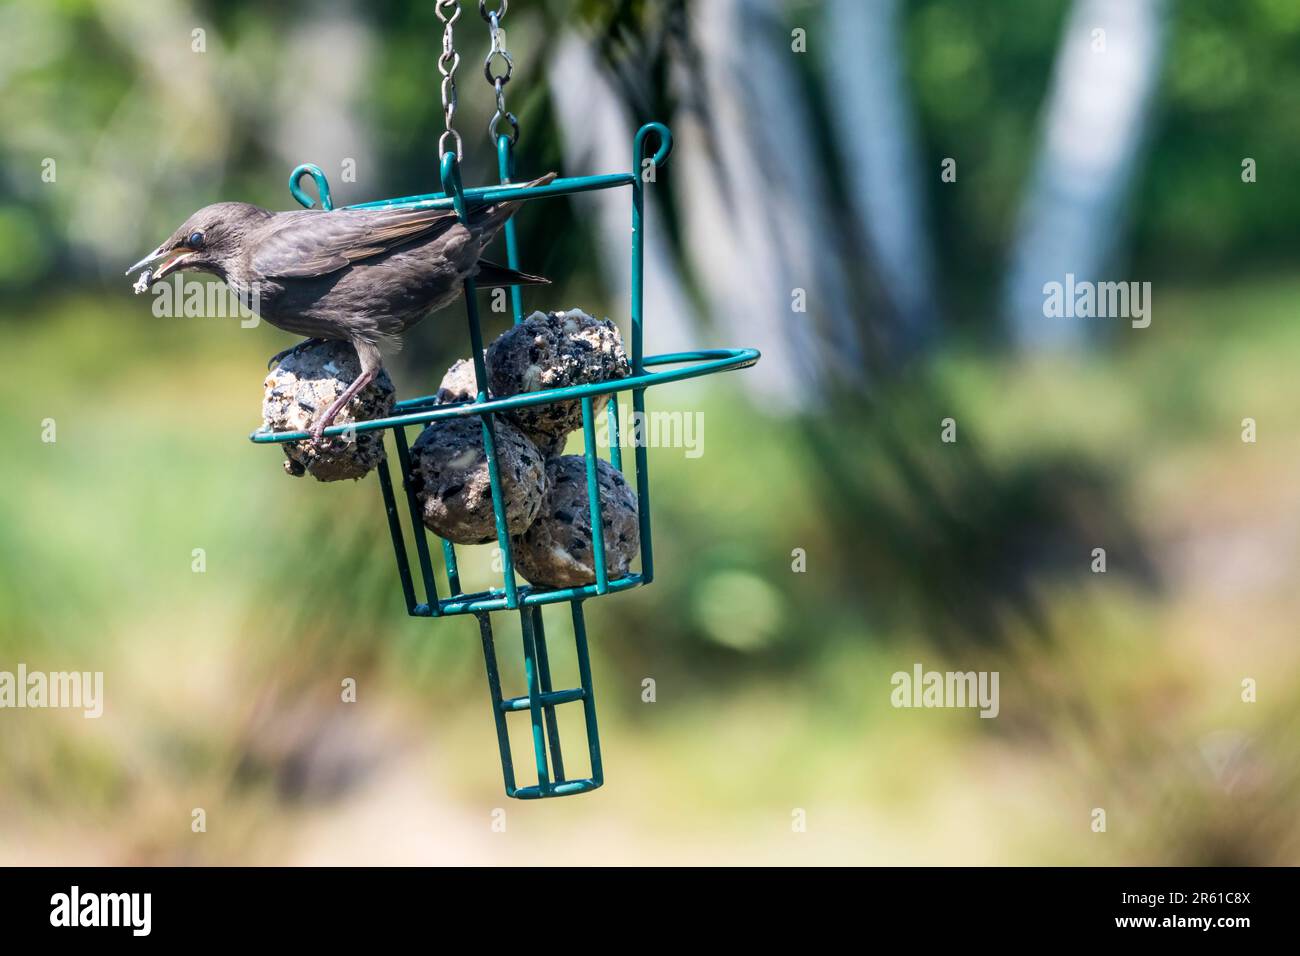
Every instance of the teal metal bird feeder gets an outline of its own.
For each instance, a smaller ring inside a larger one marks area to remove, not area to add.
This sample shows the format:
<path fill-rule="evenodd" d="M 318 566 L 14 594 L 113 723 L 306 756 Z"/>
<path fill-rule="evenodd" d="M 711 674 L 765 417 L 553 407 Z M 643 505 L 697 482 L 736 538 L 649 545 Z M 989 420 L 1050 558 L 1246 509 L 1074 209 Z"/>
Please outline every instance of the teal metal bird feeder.
<path fill-rule="evenodd" d="M 626 466 L 619 438 L 617 394 L 631 391 L 634 414 L 644 421 L 647 390 L 654 386 L 753 365 L 761 357 L 755 349 L 724 349 L 644 355 L 644 159 L 657 170 L 664 166 L 672 147 L 672 135 L 665 124 L 650 122 L 634 134 L 631 171 L 559 179 L 534 189 L 515 186 L 513 148 L 518 128 L 512 116 L 499 110 L 491 129 L 504 114 L 516 135 L 495 135 L 501 184 L 463 189 L 457 152 L 449 149 L 441 155 L 442 192 L 362 203 L 348 208 L 383 207 L 454 209 L 463 222 L 476 206 L 516 200 L 527 202 L 589 191 L 629 187 L 631 192 L 631 378 L 488 399 L 476 286 L 471 278 L 463 284 L 477 400 L 439 406 L 434 395 L 399 402 L 390 417 L 327 428 L 325 436 L 381 430 L 389 433 L 403 477 L 410 474 L 409 429 L 452 418 L 475 416 L 481 421 L 502 567 L 502 584 L 471 592 L 464 589 L 453 543 L 431 536 L 421 519 L 420 503 L 404 479 L 400 499 L 386 460 L 376 468 L 408 614 L 425 619 L 472 613 L 478 621 L 506 794 L 523 800 L 584 793 L 602 786 L 604 775 L 583 605 L 588 600 L 650 584 L 654 577 L 650 484 L 645 441 L 632 441 L 640 536 L 639 570 L 611 580 L 607 574 L 597 479 L 596 417 L 602 404 L 607 414 L 609 464 L 623 472 Z M 496 451 L 494 424 L 496 416 L 512 409 L 577 399 L 582 407 L 587 483 L 595 562 L 595 583 L 555 590 L 516 582 Z M 554 688 L 542 618 L 543 604 L 569 604 L 580 686 L 561 689 Z M 517 611 L 521 625 L 526 693 L 508 697 L 503 694 L 493 633 L 492 614 Z M 574 778 L 566 772 L 555 709 L 570 702 L 583 705 L 590 775 Z M 510 716 L 525 713 L 529 716 L 537 783 L 518 785 L 510 743 Z M 304 164 L 293 171 L 289 183 L 294 198 L 307 208 L 315 204 L 300 186 L 304 176 L 314 179 L 323 208 L 333 210 L 329 184 L 319 167 Z M 307 432 L 258 432 L 249 437 L 258 445 L 307 440 Z M 508 266 L 521 268 L 513 218 L 504 227 Z M 440 553 L 449 593 L 440 594 L 435 577 L 433 554 Z M 514 323 L 524 321 L 522 289 L 511 288 Z M 413 569 L 402 522 L 409 521 L 416 551 Z M 646 153 L 653 136 L 655 152 Z"/>

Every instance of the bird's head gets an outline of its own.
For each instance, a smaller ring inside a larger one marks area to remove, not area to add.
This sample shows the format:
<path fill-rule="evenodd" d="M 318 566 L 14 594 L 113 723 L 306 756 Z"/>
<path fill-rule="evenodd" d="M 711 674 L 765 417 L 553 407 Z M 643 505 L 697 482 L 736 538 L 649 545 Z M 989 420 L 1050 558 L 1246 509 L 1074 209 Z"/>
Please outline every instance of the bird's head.
<path fill-rule="evenodd" d="M 244 240 L 249 231 L 272 214 L 254 205 L 240 202 L 221 202 L 204 207 L 193 214 L 166 240 L 152 252 L 127 270 L 127 275 L 149 266 L 152 271 L 149 281 L 158 281 L 177 270 L 206 272 L 225 278 L 229 272 L 228 265 L 241 251 Z"/>

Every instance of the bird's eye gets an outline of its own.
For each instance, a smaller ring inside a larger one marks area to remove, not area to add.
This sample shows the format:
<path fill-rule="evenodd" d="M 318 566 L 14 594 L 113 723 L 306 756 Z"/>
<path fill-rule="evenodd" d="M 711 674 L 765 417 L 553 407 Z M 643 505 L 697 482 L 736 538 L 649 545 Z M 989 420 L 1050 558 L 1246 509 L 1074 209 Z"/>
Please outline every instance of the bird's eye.
<path fill-rule="evenodd" d="M 196 231 L 189 236 L 186 243 L 190 248 L 198 249 L 202 247 L 204 240 L 203 233 Z"/>

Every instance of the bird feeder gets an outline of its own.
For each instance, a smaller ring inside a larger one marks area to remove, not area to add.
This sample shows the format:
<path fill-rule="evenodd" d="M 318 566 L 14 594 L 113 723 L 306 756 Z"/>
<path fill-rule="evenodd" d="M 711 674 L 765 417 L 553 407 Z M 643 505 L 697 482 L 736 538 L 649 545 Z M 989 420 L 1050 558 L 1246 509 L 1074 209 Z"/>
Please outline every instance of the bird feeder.
<path fill-rule="evenodd" d="M 435 537 L 425 528 L 416 496 L 405 480 L 399 495 L 386 460 L 376 468 L 403 594 L 409 615 L 431 619 L 472 613 L 478 621 L 506 794 L 523 800 L 578 794 L 601 787 L 604 777 L 583 605 L 586 601 L 650 584 L 654 577 L 650 484 L 644 434 L 632 442 L 640 538 L 639 569 L 612 580 L 607 573 L 597 478 L 596 419 L 601 405 L 605 408 L 609 438 L 608 461 L 626 474 L 619 434 L 617 394 L 631 391 L 635 419 L 644 421 L 648 388 L 753 365 L 761 357 L 755 349 L 723 349 L 644 355 L 644 159 L 657 170 L 665 163 L 673 145 L 670 130 L 661 123 L 648 123 L 634 135 L 631 171 L 557 179 L 546 185 L 526 189 L 514 185 L 513 139 L 505 134 L 496 137 L 500 184 L 466 189 L 462 185 L 457 153 L 449 150 L 441 157 L 442 192 L 363 203 L 348 208 L 407 208 L 454 209 L 462 223 L 477 206 L 509 201 L 529 202 L 590 191 L 631 187 L 631 377 L 489 399 L 475 280 L 463 283 L 469 339 L 477 386 L 476 401 L 437 406 L 435 395 L 398 402 L 391 417 L 326 428 L 325 436 L 375 431 L 387 432 L 404 477 L 410 473 L 410 429 L 451 418 L 474 416 L 481 421 L 502 570 L 501 584 L 470 591 L 464 588 L 453 543 Z M 494 437 L 494 418 L 513 409 L 569 400 L 580 400 L 596 581 L 581 587 L 549 588 L 521 584 L 516 580 Z M 541 607 L 561 603 L 569 604 L 579 677 L 578 687 L 555 689 L 549 661 Z M 527 687 L 521 696 L 504 696 L 493 635 L 492 615 L 501 612 L 519 613 Z M 566 772 L 555 708 L 566 703 L 582 703 L 591 774 L 575 778 Z M 529 715 L 537 783 L 518 785 L 510 745 L 510 716 Z M 313 178 L 323 209 L 333 209 L 328 181 L 319 167 L 305 164 L 292 171 L 290 192 L 306 208 L 315 204 L 300 186 L 304 177 Z M 258 445 L 308 440 L 307 432 L 258 433 L 250 437 Z M 513 218 L 504 227 L 509 267 L 520 268 Z M 511 288 L 514 323 L 524 321 L 522 289 Z M 440 554 L 449 593 L 439 591 L 434 572 L 434 553 Z M 416 554 L 413 569 L 402 523 L 410 522 Z M 651 135 L 658 141 L 653 155 L 646 152 Z"/>

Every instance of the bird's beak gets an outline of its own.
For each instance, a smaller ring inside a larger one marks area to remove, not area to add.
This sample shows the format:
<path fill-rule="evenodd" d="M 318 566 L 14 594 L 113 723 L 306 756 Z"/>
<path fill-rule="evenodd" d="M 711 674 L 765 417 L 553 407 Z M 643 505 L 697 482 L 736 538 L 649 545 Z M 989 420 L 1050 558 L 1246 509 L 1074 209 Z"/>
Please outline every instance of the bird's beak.
<path fill-rule="evenodd" d="M 125 274 L 129 275 L 157 263 L 162 262 L 152 273 L 150 281 L 157 281 L 179 268 L 196 255 L 195 251 L 182 247 L 177 247 L 170 249 L 159 248 L 126 270 Z"/>

